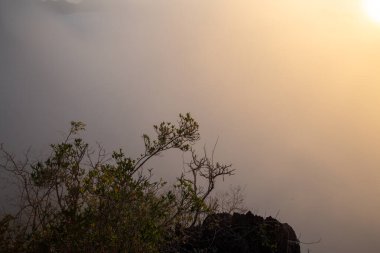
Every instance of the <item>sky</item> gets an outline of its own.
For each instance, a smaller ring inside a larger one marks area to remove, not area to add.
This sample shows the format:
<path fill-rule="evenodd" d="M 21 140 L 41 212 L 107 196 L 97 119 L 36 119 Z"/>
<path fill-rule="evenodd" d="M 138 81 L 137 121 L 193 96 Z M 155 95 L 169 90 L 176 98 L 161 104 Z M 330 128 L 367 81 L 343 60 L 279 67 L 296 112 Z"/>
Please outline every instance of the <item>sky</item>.
<path fill-rule="evenodd" d="M 179 113 L 190 112 L 199 123 L 201 136 L 200 146 L 212 147 L 218 138 L 216 156 L 223 162 L 232 163 L 237 175 L 219 184 L 222 190 L 231 184 L 245 187 L 246 206 L 258 214 L 274 216 L 292 226 L 303 242 L 322 241 L 315 245 L 302 245 L 303 252 L 338 253 L 380 253 L 380 200 L 380 24 L 367 15 L 360 0 L 157 0 L 84 0 L 80 1 L 0 0 L 0 142 L 17 154 L 31 147 L 35 156 L 46 154 L 49 143 L 57 142 L 68 128 L 70 120 L 81 120 L 87 124 L 86 138 L 91 142 L 101 142 L 109 151 L 121 147 L 134 156 L 142 151 L 142 133 L 152 133 L 151 126 L 162 121 L 175 121 Z M 169 177 L 179 175 L 182 161 L 169 155 L 157 162 L 157 174 Z"/>

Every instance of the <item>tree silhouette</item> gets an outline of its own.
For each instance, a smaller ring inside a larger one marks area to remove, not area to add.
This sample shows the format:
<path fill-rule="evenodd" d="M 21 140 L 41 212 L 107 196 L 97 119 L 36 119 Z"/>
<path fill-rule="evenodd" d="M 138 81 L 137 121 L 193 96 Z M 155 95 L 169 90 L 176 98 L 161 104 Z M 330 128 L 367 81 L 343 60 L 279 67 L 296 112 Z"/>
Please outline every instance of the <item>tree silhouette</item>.
<path fill-rule="evenodd" d="M 51 145 L 51 154 L 44 160 L 32 162 L 28 156 L 21 163 L 1 145 L 0 149 L 1 157 L 0 168 L 16 177 L 19 190 L 19 206 L 17 212 L 10 214 L 4 214 L 0 221 L 0 252 L 158 252 L 169 245 L 173 245 L 173 240 L 179 240 L 177 231 L 195 227 L 206 215 L 215 211 L 218 207 L 217 200 L 210 198 L 218 178 L 232 175 L 234 170 L 228 165 L 213 161 L 213 153 L 210 158 L 205 150 L 200 156 L 194 149 L 194 144 L 200 139 L 198 123 L 188 113 L 180 116 L 176 125 L 166 121 L 154 126 L 155 136 L 143 135 L 145 150 L 139 157 L 133 158 L 126 155 L 121 149 L 108 155 L 101 146 L 93 148 L 78 135 L 85 130 L 85 124 L 81 122 L 72 122 L 67 135 L 63 142 Z M 171 188 L 164 180 L 152 180 L 153 170 L 143 168 L 147 163 L 164 152 L 173 149 L 177 149 L 190 154 L 190 161 L 185 163 L 186 169 L 177 179 Z"/>

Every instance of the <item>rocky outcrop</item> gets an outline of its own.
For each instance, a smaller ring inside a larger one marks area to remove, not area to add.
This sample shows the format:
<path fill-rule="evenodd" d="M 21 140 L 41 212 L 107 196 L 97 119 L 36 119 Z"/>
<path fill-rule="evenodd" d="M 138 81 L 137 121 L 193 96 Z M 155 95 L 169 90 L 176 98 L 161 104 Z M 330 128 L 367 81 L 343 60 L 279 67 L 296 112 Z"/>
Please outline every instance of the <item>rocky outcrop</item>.
<path fill-rule="evenodd" d="M 245 214 L 240 214 L 234 213 L 233 215 L 225 213 L 215 214 L 208 216 L 204 221 L 202 225 L 185 231 L 187 235 L 179 247 L 177 252 L 202 252 L 225 253 L 300 253 L 300 249 L 299 242 L 294 231 L 291 226 L 285 223 L 281 223 L 277 220 L 271 217 L 263 218 L 249 212 Z"/>

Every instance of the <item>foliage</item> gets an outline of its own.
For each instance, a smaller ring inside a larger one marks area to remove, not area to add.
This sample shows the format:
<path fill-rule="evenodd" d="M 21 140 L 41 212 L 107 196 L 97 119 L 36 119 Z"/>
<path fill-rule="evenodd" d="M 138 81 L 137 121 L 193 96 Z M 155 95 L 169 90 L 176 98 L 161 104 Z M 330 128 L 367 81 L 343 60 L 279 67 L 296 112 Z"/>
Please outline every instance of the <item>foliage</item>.
<path fill-rule="evenodd" d="M 1 146 L 1 161 L 0 168 L 12 174 L 17 180 L 20 191 L 20 206 L 15 214 L 6 214 L 0 220 L 0 252 L 140 252 L 159 252 L 174 244 L 172 240 L 178 240 L 175 231 L 187 229 L 197 225 L 205 215 L 214 211 L 217 206 L 215 201 L 211 201 L 211 193 L 215 188 L 216 180 L 221 177 L 234 174 L 231 166 L 214 162 L 213 155 L 209 158 L 205 151 L 200 157 L 194 150 L 194 145 L 199 139 L 199 124 L 188 114 L 179 116 L 178 125 L 166 122 L 154 126 L 155 138 L 143 134 L 145 150 L 138 158 L 130 158 L 120 149 L 109 156 L 102 147 L 91 148 L 78 134 L 86 128 L 82 122 L 72 122 L 67 136 L 63 142 L 51 145 L 51 155 L 42 161 L 30 162 L 28 157 L 22 162 L 18 162 L 15 157 Z M 176 183 L 171 187 L 166 187 L 166 181 L 152 179 L 152 170 L 145 170 L 143 166 L 153 158 L 170 149 L 177 149 L 190 154 L 191 160 L 187 164 L 187 170 L 178 177 Z"/>

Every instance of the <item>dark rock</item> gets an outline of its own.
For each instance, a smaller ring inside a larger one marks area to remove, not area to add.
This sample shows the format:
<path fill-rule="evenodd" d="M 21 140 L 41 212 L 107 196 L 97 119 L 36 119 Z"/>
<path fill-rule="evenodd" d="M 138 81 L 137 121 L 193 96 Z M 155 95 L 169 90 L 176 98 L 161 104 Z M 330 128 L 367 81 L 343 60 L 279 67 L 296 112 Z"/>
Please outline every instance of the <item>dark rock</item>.
<path fill-rule="evenodd" d="M 249 212 L 245 214 L 240 214 L 234 213 L 233 215 L 224 213 L 210 215 L 206 218 L 201 226 L 191 228 L 184 231 L 185 236 L 183 242 L 179 247 L 177 252 L 192 252 L 237 253 L 300 253 L 300 249 L 299 242 L 294 231 L 291 226 L 285 223 L 281 223 L 277 220 L 271 217 L 263 218 Z"/>

